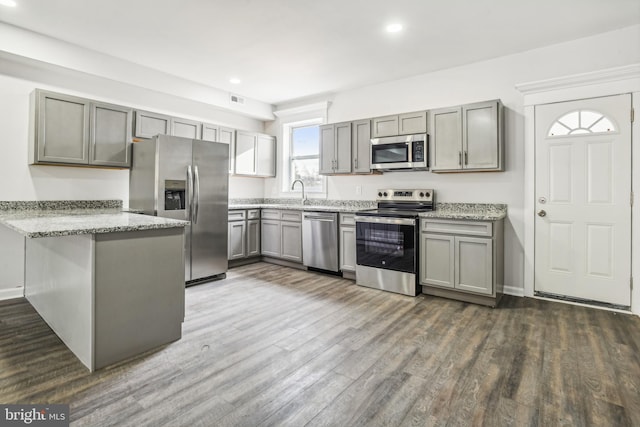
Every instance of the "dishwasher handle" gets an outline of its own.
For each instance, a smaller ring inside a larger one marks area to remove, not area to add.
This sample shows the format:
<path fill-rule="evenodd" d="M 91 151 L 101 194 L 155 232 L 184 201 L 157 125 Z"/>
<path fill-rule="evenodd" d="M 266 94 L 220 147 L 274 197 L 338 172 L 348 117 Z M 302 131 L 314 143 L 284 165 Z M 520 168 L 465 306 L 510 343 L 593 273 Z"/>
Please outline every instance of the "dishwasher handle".
<path fill-rule="evenodd" d="M 331 218 L 322 217 L 312 216 L 305 216 L 304 219 L 307 220 L 313 221 L 328 222 L 335 222 L 335 219 Z"/>
<path fill-rule="evenodd" d="M 333 216 L 323 215 L 313 215 L 305 214 L 304 217 L 305 220 L 319 221 L 330 222 L 335 222 L 336 220 L 337 219 Z"/>

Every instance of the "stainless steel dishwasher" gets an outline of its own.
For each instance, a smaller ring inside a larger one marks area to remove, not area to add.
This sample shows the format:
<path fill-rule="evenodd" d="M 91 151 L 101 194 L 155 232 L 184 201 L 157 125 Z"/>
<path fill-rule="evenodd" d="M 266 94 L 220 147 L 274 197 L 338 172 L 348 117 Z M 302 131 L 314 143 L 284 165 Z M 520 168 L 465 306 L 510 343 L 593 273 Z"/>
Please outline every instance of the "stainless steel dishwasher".
<path fill-rule="evenodd" d="M 338 214 L 334 212 L 303 212 L 303 264 L 308 267 L 337 272 L 339 271 L 338 240 Z"/>

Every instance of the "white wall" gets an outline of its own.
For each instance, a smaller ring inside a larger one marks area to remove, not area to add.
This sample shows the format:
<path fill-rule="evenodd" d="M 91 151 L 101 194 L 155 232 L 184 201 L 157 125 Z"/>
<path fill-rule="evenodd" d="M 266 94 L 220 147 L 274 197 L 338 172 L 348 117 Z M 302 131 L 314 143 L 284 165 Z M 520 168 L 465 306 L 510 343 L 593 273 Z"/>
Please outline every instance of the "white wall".
<path fill-rule="evenodd" d="M 524 261 L 523 251 L 524 229 L 524 125 L 522 96 L 514 87 L 519 83 L 585 72 L 640 62 L 640 25 L 623 29 L 565 43 L 468 65 L 342 92 L 326 98 L 332 102 L 328 112 L 328 123 L 334 123 L 424 109 L 430 109 L 499 98 L 505 104 L 505 135 L 506 171 L 499 173 L 436 174 L 428 172 L 399 172 L 368 176 L 337 176 L 328 178 L 328 199 L 373 199 L 378 188 L 418 187 L 435 189 L 438 201 L 447 202 L 507 203 L 508 217 L 505 224 L 505 282 L 508 292 L 518 294 L 523 293 Z M 265 180 L 265 197 L 278 197 L 280 193 L 280 179 Z M 278 122 L 267 127 L 278 132 Z M 356 187 L 362 187 L 362 194 L 356 194 Z M 285 104 L 277 108 L 288 108 Z"/>

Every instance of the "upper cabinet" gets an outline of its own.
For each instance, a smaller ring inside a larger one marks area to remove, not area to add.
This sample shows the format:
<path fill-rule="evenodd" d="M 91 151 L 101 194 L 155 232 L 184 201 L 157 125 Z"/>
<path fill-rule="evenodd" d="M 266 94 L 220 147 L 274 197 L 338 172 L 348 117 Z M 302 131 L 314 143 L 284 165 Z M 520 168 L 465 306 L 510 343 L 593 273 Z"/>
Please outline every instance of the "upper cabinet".
<path fill-rule="evenodd" d="M 254 132 L 242 131 L 236 131 L 235 148 L 235 175 L 242 175 L 268 177 L 275 177 L 276 169 L 276 148 L 275 137 Z"/>
<path fill-rule="evenodd" d="M 217 142 L 221 142 L 219 139 L 219 126 L 213 124 L 203 123 L 201 131 L 201 139 L 207 141 Z"/>
<path fill-rule="evenodd" d="M 133 110 L 132 108 L 97 102 L 91 102 L 91 109 L 90 141 L 89 150 L 89 164 L 105 166 L 130 167 L 131 163 L 131 150 L 130 146 L 131 142 Z"/>
<path fill-rule="evenodd" d="M 31 112 L 29 162 L 33 164 L 68 164 L 94 166 L 130 167 L 130 156 L 132 109 L 120 106 L 98 102 L 87 99 L 39 90 L 35 90 L 31 95 Z"/>
<path fill-rule="evenodd" d="M 160 134 L 167 135 L 171 135 L 171 117 L 166 115 L 144 111 L 136 110 L 135 113 L 135 131 L 134 136 L 138 138 L 151 138 L 156 135 Z"/>
<path fill-rule="evenodd" d="M 225 143 L 229 145 L 229 174 L 233 174 L 235 170 L 234 166 L 235 164 L 235 130 L 233 129 L 207 123 L 202 123 L 201 140 Z"/>
<path fill-rule="evenodd" d="M 371 120 L 362 120 L 360 121 L 352 122 L 351 126 L 352 134 L 351 138 L 352 150 L 352 169 L 353 173 L 370 173 L 371 171 L 370 165 L 371 149 Z"/>
<path fill-rule="evenodd" d="M 494 100 L 455 107 L 440 109 L 431 111 L 430 144 L 430 163 L 432 172 L 489 171 L 504 171 L 503 106 L 499 100 Z"/>
<path fill-rule="evenodd" d="M 392 136 L 407 135 L 427 132 L 427 111 L 416 112 L 375 118 L 372 121 L 372 126 L 371 137 L 376 138 Z"/>
<path fill-rule="evenodd" d="M 186 119 L 178 118 L 171 118 L 171 135 L 181 137 L 193 139 L 201 139 L 201 128 L 202 124 L 200 122 Z"/>
<path fill-rule="evenodd" d="M 273 136 L 262 134 L 258 134 L 256 150 L 256 176 L 271 177 L 276 177 L 276 140 Z"/>
<path fill-rule="evenodd" d="M 320 174 L 336 174 L 351 173 L 352 135 L 351 121 L 346 123 L 333 124 L 320 126 Z"/>

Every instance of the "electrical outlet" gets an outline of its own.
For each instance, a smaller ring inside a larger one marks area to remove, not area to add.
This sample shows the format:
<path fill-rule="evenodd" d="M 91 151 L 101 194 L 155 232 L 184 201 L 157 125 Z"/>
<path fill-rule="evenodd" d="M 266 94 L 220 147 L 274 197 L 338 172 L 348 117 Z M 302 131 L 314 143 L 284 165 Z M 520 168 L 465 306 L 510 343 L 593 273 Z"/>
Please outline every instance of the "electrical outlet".
<path fill-rule="evenodd" d="M 362 186 L 360 185 L 356 185 L 355 191 L 357 196 L 362 194 Z"/>

